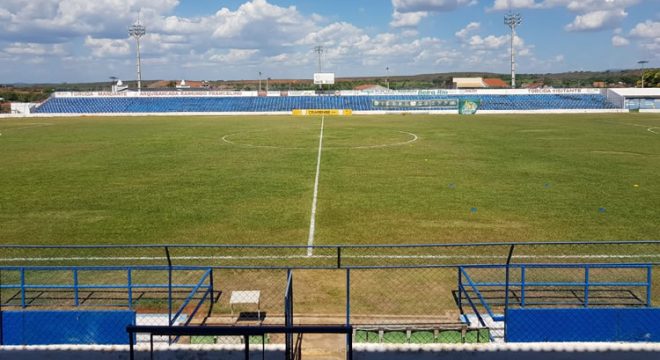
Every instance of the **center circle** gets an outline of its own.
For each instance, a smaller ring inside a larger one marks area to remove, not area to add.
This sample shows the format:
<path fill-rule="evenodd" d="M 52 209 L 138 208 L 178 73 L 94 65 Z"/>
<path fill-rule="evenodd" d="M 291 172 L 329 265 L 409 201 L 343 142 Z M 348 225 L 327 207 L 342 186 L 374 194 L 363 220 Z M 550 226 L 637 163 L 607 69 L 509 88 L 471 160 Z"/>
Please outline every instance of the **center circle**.
<path fill-rule="evenodd" d="M 249 148 L 281 149 L 312 150 L 318 149 L 319 139 L 319 129 L 299 128 L 289 128 L 285 129 L 267 129 L 238 132 L 222 136 L 222 142 L 232 145 Z M 368 149 L 401 146 L 415 142 L 419 139 L 416 134 L 404 131 L 376 128 L 341 128 L 330 130 L 326 129 L 323 136 L 323 149 Z"/>

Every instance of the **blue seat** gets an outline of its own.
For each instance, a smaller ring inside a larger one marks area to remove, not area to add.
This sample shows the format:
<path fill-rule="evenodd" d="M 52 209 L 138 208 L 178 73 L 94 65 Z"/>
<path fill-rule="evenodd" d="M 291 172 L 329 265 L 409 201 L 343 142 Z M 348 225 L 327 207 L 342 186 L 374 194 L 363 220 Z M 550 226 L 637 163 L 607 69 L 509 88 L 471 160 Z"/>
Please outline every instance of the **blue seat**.
<path fill-rule="evenodd" d="M 566 109 L 616 109 L 615 105 L 609 102 L 605 96 L 598 94 L 535 94 L 533 95 L 470 95 L 420 96 L 407 95 L 385 96 L 313 96 L 291 97 L 123 97 L 119 98 L 109 97 L 70 97 L 66 98 L 52 97 L 37 107 L 36 113 L 78 113 L 83 114 L 120 113 L 227 112 L 289 112 L 295 109 L 352 109 L 356 111 L 365 111 L 384 110 L 373 106 L 373 100 L 406 100 L 451 99 L 467 98 L 481 101 L 481 110 L 543 110 Z M 397 111 L 416 110 L 416 108 L 402 107 L 387 109 Z M 429 108 L 433 110 L 438 110 L 443 108 Z"/>

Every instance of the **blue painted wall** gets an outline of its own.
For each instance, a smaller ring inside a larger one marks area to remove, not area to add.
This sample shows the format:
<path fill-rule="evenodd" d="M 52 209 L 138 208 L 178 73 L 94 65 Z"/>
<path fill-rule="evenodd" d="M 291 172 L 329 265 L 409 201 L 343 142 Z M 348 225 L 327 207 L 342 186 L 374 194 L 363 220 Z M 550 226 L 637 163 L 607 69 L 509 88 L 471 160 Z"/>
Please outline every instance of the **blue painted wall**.
<path fill-rule="evenodd" d="M 105 345 L 128 344 L 128 337 L 125 326 L 135 325 L 136 315 L 134 311 L 123 311 L 3 311 L 2 325 L 4 345 L 38 345 L 61 344 L 101 344 Z"/>
<path fill-rule="evenodd" d="M 506 341 L 511 342 L 660 342 L 660 308 L 587 308 L 583 309 L 511 309 L 506 312 Z"/>

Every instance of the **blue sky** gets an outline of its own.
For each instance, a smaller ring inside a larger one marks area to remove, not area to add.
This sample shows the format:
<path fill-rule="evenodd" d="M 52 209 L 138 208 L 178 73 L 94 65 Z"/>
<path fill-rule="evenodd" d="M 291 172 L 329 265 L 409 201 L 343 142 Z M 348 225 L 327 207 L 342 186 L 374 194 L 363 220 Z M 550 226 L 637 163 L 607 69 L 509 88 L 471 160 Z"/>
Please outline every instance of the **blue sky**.
<path fill-rule="evenodd" d="M 106 81 L 111 75 L 128 80 L 135 79 L 135 44 L 127 35 L 127 29 L 136 19 L 138 10 L 148 33 L 143 39 L 143 79 L 182 79 L 210 80 L 255 79 L 260 71 L 266 76 L 274 78 L 310 78 L 316 67 L 316 59 L 311 49 L 317 45 L 325 46 L 324 69 L 340 76 L 383 76 L 387 67 L 395 75 L 456 71 L 487 71 L 505 73 L 509 70 L 509 31 L 503 24 L 503 17 L 510 9 L 524 16 L 516 41 L 519 71 L 536 73 L 633 68 L 639 59 L 650 60 L 650 66 L 660 66 L 660 0 L 331 0 L 1 0 L 0 5 L 0 83 Z"/>

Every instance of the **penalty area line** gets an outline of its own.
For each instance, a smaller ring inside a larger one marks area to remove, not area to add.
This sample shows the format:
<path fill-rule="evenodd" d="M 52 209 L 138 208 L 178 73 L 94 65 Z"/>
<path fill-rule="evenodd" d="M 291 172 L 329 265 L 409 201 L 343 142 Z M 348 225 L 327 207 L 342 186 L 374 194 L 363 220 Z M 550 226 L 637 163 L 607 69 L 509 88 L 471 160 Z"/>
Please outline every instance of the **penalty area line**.
<path fill-rule="evenodd" d="M 313 256 L 313 250 L 315 231 L 315 222 L 317 205 L 318 197 L 318 192 L 321 160 L 323 143 L 324 123 L 324 116 L 322 116 L 321 123 L 317 160 L 316 173 L 315 177 L 313 195 L 311 211 L 309 233 L 308 237 L 308 241 L 307 256 Z"/>

